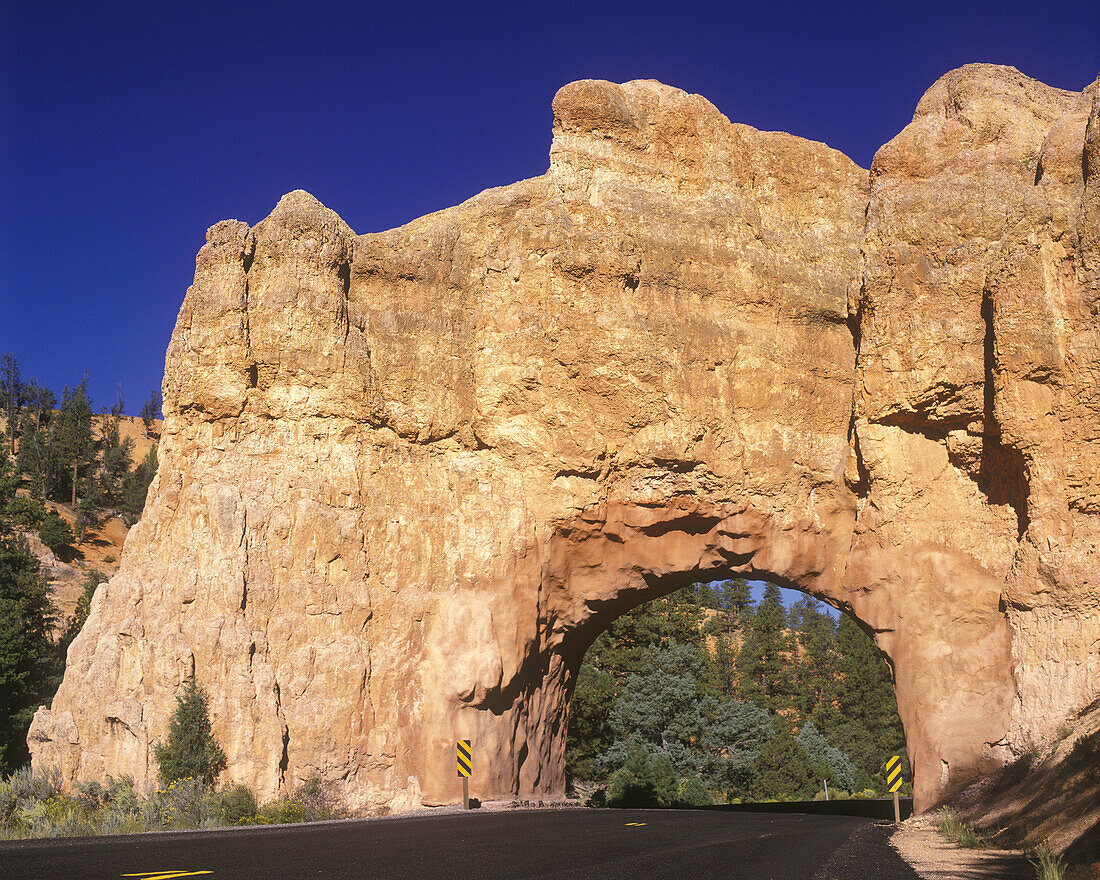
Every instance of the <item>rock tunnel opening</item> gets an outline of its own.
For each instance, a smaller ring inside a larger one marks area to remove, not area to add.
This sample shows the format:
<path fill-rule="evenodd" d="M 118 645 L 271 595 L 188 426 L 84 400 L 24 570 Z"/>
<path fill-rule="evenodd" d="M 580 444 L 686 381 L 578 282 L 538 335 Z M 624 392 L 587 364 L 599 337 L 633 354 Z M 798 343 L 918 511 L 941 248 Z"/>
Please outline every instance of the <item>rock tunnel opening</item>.
<path fill-rule="evenodd" d="M 571 696 L 565 757 L 567 786 L 590 800 L 630 805 L 692 805 L 768 799 L 795 800 L 831 797 L 885 795 L 882 766 L 890 754 L 905 754 L 905 741 L 887 661 L 859 621 L 808 593 L 767 582 L 735 577 L 702 582 L 684 573 L 666 581 L 661 595 L 641 598 L 606 624 L 584 652 Z"/>

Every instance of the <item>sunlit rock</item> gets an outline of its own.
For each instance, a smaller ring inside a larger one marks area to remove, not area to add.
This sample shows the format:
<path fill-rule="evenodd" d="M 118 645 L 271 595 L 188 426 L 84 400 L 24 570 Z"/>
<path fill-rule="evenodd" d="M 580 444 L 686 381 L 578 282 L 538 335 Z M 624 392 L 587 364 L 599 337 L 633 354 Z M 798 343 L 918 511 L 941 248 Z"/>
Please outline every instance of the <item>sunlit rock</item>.
<path fill-rule="evenodd" d="M 269 797 L 317 774 L 339 785 L 354 808 L 396 808 L 458 800 L 454 740 L 474 741 L 473 796 L 561 791 L 568 700 L 586 647 L 618 613 L 692 581 L 744 573 L 814 593 L 862 620 L 892 664 L 921 808 L 1042 737 L 1100 690 L 1100 140 L 1095 85 L 1082 94 L 1054 90 L 1007 68 L 974 64 L 944 76 L 922 99 L 912 123 L 876 155 L 870 174 L 827 145 L 731 123 L 704 99 L 652 82 L 575 82 L 557 93 L 549 171 L 384 233 L 358 236 L 306 192 L 292 192 L 256 227 L 229 220 L 210 229 L 167 353 L 160 466 L 143 518 L 128 537 L 119 574 L 98 592 L 52 708 L 39 710 L 29 736 L 35 764 L 59 764 L 69 778 L 129 773 L 142 782 L 157 772 L 149 746 L 164 736 L 179 686 L 193 672 L 209 692 L 213 727 L 228 756 L 227 776 Z"/>

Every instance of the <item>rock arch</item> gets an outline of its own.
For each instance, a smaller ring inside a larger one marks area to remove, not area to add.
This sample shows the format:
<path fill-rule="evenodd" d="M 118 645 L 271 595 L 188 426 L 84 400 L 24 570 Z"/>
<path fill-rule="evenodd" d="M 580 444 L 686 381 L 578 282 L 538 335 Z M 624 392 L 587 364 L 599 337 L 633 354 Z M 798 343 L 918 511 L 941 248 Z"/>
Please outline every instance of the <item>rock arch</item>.
<path fill-rule="evenodd" d="M 830 600 L 863 621 L 891 662 L 921 808 L 1045 734 L 1099 689 L 1100 404 L 1096 316 L 1100 293 L 1100 162 L 1096 91 L 1059 92 L 1005 68 L 974 64 L 943 76 L 922 99 L 912 123 L 877 154 L 870 174 L 825 145 L 731 123 L 704 99 L 652 82 L 574 82 L 556 95 L 550 171 L 387 232 L 360 236 L 308 194 L 292 192 L 256 227 L 228 220 L 209 230 L 167 354 L 160 466 L 143 519 L 128 537 L 119 574 L 97 593 L 52 707 L 38 711 L 28 739 L 36 764 L 59 764 L 69 778 L 122 772 L 151 777 L 150 743 L 163 735 L 179 684 L 193 671 L 209 689 L 214 727 L 229 757 L 228 775 L 270 795 L 316 773 L 341 784 L 354 807 L 454 801 L 453 740 L 475 740 L 475 796 L 560 789 L 568 694 L 586 642 L 625 603 L 706 573 L 762 575 Z"/>

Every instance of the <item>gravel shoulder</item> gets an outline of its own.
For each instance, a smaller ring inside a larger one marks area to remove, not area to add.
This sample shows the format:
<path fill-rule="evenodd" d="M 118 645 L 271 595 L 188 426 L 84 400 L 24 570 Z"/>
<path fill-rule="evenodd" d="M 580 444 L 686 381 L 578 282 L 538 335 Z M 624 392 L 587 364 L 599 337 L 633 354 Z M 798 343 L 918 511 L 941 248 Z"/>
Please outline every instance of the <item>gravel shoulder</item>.
<path fill-rule="evenodd" d="M 945 840 L 937 830 L 937 817 L 930 815 L 914 816 L 902 823 L 890 839 L 890 845 L 913 869 L 922 880 L 1034 880 L 1036 874 L 1027 859 L 1018 851 L 998 849 L 965 849 Z"/>

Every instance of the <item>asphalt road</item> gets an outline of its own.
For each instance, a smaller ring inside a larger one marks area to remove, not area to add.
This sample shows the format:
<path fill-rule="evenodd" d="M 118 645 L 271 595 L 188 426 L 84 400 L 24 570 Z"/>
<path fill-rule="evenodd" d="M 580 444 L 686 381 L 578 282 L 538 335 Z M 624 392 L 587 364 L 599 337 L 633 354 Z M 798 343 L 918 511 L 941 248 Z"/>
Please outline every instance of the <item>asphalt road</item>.
<path fill-rule="evenodd" d="M 736 878 L 740 880 L 908 880 L 917 877 L 886 844 L 889 830 L 868 820 L 849 817 L 657 810 L 555 810 L 508 812 L 475 812 L 289 826 L 62 840 L 0 843 L 0 876 L 6 880 L 60 880 L 193 877 L 212 880 L 325 878 L 329 880 L 389 878 L 508 880 L 514 878 L 644 880 L 651 878 Z"/>

